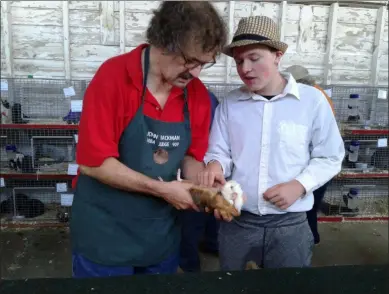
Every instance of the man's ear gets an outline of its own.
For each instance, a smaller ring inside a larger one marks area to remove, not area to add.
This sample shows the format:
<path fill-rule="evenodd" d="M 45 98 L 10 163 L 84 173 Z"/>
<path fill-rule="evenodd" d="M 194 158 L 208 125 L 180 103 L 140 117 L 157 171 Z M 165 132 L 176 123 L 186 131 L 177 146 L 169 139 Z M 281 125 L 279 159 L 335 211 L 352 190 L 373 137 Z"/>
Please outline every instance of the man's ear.
<path fill-rule="evenodd" d="M 283 56 L 283 52 L 281 51 L 276 51 L 275 54 L 276 58 L 275 59 L 275 64 L 278 66 L 279 65 L 281 60 Z"/>

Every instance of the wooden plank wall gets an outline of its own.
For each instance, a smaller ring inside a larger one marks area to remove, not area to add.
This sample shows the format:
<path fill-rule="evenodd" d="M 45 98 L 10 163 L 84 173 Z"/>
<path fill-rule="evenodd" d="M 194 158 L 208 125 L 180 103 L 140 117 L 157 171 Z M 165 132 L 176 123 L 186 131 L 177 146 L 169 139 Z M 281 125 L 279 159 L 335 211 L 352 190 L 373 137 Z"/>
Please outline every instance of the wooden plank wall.
<path fill-rule="evenodd" d="M 1 77 L 26 77 L 30 75 L 37 77 L 79 79 L 90 79 L 103 61 L 115 55 L 129 51 L 144 40 L 144 33 L 151 16 L 151 10 L 159 6 L 159 1 L 1 1 Z M 213 3 L 222 14 L 229 27 L 235 30 L 239 21 L 243 17 L 253 15 L 267 15 L 279 23 L 283 40 L 289 44 L 289 48 L 282 61 L 281 69 L 293 64 L 304 64 L 319 81 L 325 83 L 369 85 L 388 85 L 388 14 L 386 6 L 380 8 L 340 7 L 336 4 L 328 5 L 308 5 L 298 4 L 249 1 L 219 1 Z M 232 59 L 222 56 L 216 66 L 202 72 L 201 78 L 208 82 L 240 82 Z"/>

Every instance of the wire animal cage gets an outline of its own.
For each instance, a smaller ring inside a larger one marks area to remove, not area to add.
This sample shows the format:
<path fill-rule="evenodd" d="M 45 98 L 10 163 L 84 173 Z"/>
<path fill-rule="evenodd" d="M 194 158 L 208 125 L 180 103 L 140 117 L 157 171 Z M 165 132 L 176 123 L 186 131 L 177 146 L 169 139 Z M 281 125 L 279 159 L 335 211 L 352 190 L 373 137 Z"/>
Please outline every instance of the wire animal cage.
<path fill-rule="evenodd" d="M 330 89 L 332 98 L 334 105 L 336 118 L 342 129 L 361 128 L 383 128 L 388 127 L 388 99 L 387 88 L 354 86 L 349 86 L 333 85 L 325 88 Z"/>
<path fill-rule="evenodd" d="M 32 161 L 32 165 L 33 169 L 37 169 L 41 171 L 49 172 L 53 171 L 57 173 L 65 169 L 58 165 L 63 163 L 67 163 L 75 161 L 75 140 L 73 135 L 69 134 L 68 135 L 54 136 L 31 136 Z"/>
<path fill-rule="evenodd" d="M 368 175 L 369 174 L 388 174 L 389 170 L 389 149 L 387 143 L 388 135 L 346 135 L 342 138 L 344 138 L 346 153 L 341 173 L 343 175 L 349 175 L 361 173 Z"/>
<path fill-rule="evenodd" d="M 75 164 L 78 122 L 81 114 L 83 97 L 88 83 L 84 81 L 75 81 L 44 79 L 3 79 L 1 84 L 2 112 L 4 101 L 9 105 L 8 110 L 10 115 L 6 121 L 2 116 L 0 134 L 1 160 L 0 159 L 1 184 L 0 212 L 2 221 L 7 220 L 44 221 L 67 221 L 72 201 L 72 195 L 71 184 L 72 178 L 77 172 L 74 168 Z"/>
<path fill-rule="evenodd" d="M 71 180 L 77 172 L 75 161 L 78 136 L 77 127 L 81 113 L 83 96 L 90 81 L 75 81 L 32 79 L 2 79 L 1 89 L 2 111 L 6 109 L 5 105 L 9 104 L 9 115 L 1 119 L 0 140 L 1 154 L 0 167 L 2 183 L 0 203 L 1 220 L 34 221 L 51 221 L 66 222 L 69 218 L 73 195 Z M 324 200 L 322 209 L 325 215 L 363 216 L 387 216 L 388 198 L 388 189 L 387 182 L 389 150 L 387 146 L 387 133 L 375 134 L 358 134 L 347 132 L 342 132 L 346 149 L 350 150 L 357 146 L 358 155 L 351 161 L 348 153 L 345 158 L 341 173 L 331 181 Z M 331 90 L 337 119 L 342 130 L 388 129 L 388 104 L 387 89 L 381 88 L 332 85 L 324 88 Z M 242 86 L 242 84 L 205 83 L 206 88 L 220 100 L 224 99 L 229 92 Z M 350 118 L 349 100 L 357 99 L 358 103 L 352 104 L 357 106 L 357 118 Z M 348 98 L 352 94 L 358 94 L 359 98 Z M 353 142 L 353 148 L 349 148 Z"/>
<path fill-rule="evenodd" d="M 388 217 L 388 188 L 387 179 L 364 179 L 362 182 L 361 179 L 353 179 L 333 179 L 329 187 L 321 205 L 321 211 L 327 216 L 332 216 L 341 215 L 347 217 Z"/>
<path fill-rule="evenodd" d="M 67 222 L 69 218 L 73 194 L 71 187 L 71 179 L 36 180 L 7 179 L 6 183 L 6 187 L 2 188 L 0 196 L 0 214 L 1 222 L 10 221 L 45 222 Z"/>
<path fill-rule="evenodd" d="M 17 125 L 11 125 L 8 127 L 3 127 L 0 132 L 1 136 L 0 145 L 1 143 L 1 173 L 17 175 L 24 174 L 60 174 L 67 175 L 68 168 L 69 164 L 75 161 L 77 137 L 77 130 L 75 126 L 73 129 L 64 129 L 59 126 L 53 126 L 53 128 L 48 128 L 45 126 L 33 125 L 29 125 L 29 128 L 22 128 Z"/>
<path fill-rule="evenodd" d="M 373 99 L 373 110 L 371 116 L 371 120 L 374 126 L 382 128 L 383 127 L 388 127 L 389 125 L 388 109 L 389 105 L 388 100 L 389 100 L 388 89 L 386 88 L 378 88 L 377 90 L 376 88 L 377 94 L 376 99 Z M 373 97 L 375 97 L 374 94 Z"/>
<path fill-rule="evenodd" d="M 81 112 L 84 93 L 86 89 L 86 81 L 50 80 L 52 79 L 15 79 L 7 79 L 7 89 L 3 91 L 8 103 L 10 104 L 11 118 L 7 123 L 20 124 L 64 124 L 77 123 Z"/>

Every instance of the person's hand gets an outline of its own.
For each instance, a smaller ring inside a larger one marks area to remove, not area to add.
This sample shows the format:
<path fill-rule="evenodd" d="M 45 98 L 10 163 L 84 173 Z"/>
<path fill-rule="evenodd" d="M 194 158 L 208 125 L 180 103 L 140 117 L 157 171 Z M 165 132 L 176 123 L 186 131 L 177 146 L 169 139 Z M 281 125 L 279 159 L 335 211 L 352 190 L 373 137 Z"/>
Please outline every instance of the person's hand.
<path fill-rule="evenodd" d="M 283 210 L 287 209 L 289 207 L 294 203 L 305 193 L 305 189 L 301 183 L 296 180 L 291 181 L 286 183 L 279 184 L 272 187 L 265 191 L 263 195 L 264 199 L 270 202 L 278 207 Z"/>
<path fill-rule="evenodd" d="M 234 208 L 232 213 L 225 210 L 214 209 L 212 212 L 207 206 L 205 209 L 205 212 L 209 213 L 213 213 L 215 218 L 218 220 L 222 221 L 226 221 L 228 222 L 232 221 L 233 217 L 239 216 L 240 215 L 239 211 Z M 247 198 L 246 194 L 244 194 L 242 195 L 243 199 L 243 203 L 247 202 Z M 233 195 L 233 199 L 235 202 L 237 195 L 235 192 Z M 224 196 L 219 196 L 222 197 Z"/>
<path fill-rule="evenodd" d="M 214 217 L 219 220 L 224 221 L 230 222 L 233 218 L 233 216 L 231 215 L 227 215 L 222 213 L 217 209 L 215 209 L 214 212 Z M 243 203 L 245 203 L 247 200 L 247 196 L 245 193 L 242 195 L 243 199 Z M 235 193 L 233 193 L 233 197 L 232 200 L 235 201 L 237 196 L 237 194 Z"/>
<path fill-rule="evenodd" d="M 217 220 L 222 221 L 231 222 L 233 218 L 232 214 L 222 213 L 217 209 L 216 208 L 213 212 L 214 216 Z M 210 213 L 211 213 L 210 209 L 207 207 L 205 207 L 205 212 Z"/>
<path fill-rule="evenodd" d="M 163 182 L 162 184 L 166 186 L 163 189 L 162 197 L 168 202 L 172 205 L 178 210 L 195 209 L 193 210 L 199 211 L 199 209 L 194 202 L 189 190 L 193 185 L 193 184 L 187 182 L 174 181 L 170 182 Z"/>
<path fill-rule="evenodd" d="M 212 161 L 214 162 L 209 163 L 203 171 L 198 174 L 198 182 L 202 185 L 208 187 L 215 187 L 219 188 L 221 187 L 226 183 L 220 163 L 216 161 Z"/>

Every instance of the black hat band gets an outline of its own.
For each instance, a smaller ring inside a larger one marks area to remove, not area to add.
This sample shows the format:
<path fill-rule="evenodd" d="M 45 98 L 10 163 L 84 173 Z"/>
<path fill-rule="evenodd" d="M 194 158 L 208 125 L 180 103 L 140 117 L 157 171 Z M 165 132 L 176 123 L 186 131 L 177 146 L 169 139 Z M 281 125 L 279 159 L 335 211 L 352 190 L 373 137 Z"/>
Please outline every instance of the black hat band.
<path fill-rule="evenodd" d="M 259 41 L 263 41 L 272 40 L 268 38 L 260 35 L 252 34 L 240 34 L 242 35 L 238 35 L 233 38 L 232 42 L 235 42 L 245 40 Z"/>

